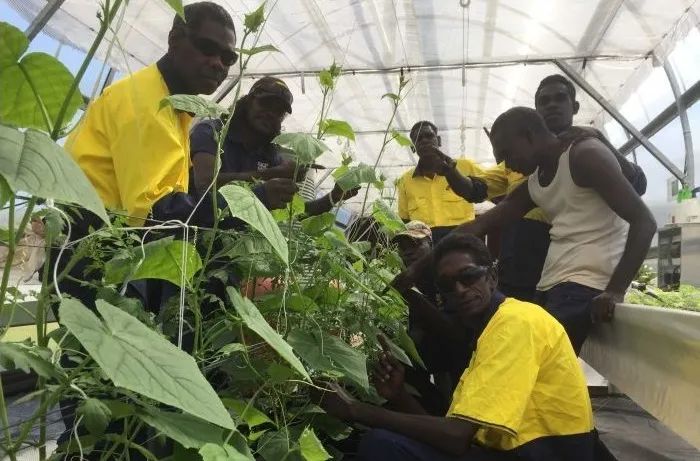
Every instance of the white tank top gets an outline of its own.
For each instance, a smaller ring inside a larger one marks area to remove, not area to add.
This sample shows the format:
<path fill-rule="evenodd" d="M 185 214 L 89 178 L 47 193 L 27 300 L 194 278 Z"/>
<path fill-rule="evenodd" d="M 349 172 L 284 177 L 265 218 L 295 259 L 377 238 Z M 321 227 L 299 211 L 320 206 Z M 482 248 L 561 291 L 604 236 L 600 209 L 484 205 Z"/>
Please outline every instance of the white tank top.
<path fill-rule="evenodd" d="M 528 178 L 528 189 L 533 202 L 542 209 L 551 220 L 552 226 L 550 232 L 551 242 L 537 289 L 543 291 L 565 282 L 573 282 L 595 289 L 604 290 L 622 255 L 626 241 L 628 228 L 627 222 L 620 218 L 593 189 L 578 187 L 571 177 L 569 149 L 560 156 L 555 177 L 548 186 L 542 187 L 539 182 L 539 168 Z"/>

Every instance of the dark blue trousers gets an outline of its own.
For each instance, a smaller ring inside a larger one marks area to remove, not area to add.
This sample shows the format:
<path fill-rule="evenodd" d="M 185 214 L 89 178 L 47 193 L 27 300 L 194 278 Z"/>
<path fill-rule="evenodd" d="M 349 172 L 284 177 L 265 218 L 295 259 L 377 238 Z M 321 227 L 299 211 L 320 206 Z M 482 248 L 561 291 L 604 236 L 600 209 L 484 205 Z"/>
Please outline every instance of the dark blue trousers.
<path fill-rule="evenodd" d="M 381 429 L 373 429 L 364 436 L 360 443 L 357 461 L 513 461 L 517 459 L 514 455 L 475 447 L 471 449 L 464 456 L 458 457 L 441 451 L 415 440 L 393 432 Z"/>

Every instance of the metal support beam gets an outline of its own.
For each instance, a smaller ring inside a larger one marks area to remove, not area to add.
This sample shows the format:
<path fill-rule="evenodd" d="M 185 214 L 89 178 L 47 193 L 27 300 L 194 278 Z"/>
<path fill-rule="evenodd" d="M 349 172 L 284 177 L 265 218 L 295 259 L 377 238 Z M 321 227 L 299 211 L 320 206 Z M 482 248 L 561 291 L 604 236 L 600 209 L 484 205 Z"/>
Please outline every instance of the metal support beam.
<path fill-rule="evenodd" d="M 31 42 L 45 26 L 53 15 L 57 12 L 65 1 L 66 0 L 49 0 L 33 20 L 25 31 L 25 34 L 28 38 Z"/>
<path fill-rule="evenodd" d="M 601 106 L 607 112 L 643 146 L 670 172 L 681 181 L 685 183 L 685 176 L 681 170 L 677 167 L 645 136 L 635 127 L 573 68 L 569 64 L 559 60 L 552 61 L 572 80 L 579 86 Z"/>
<path fill-rule="evenodd" d="M 678 105 L 674 102 L 668 106 L 644 127 L 640 130 L 645 136 L 650 137 L 658 132 L 675 119 L 678 115 Z M 700 80 L 685 91 L 679 98 L 680 104 L 684 107 L 690 107 L 700 99 Z M 640 145 L 636 139 L 632 139 L 620 147 L 619 150 L 623 155 L 627 155 Z"/>
<path fill-rule="evenodd" d="M 685 150 L 685 167 L 686 183 L 692 190 L 695 186 L 695 177 L 694 154 L 692 135 L 686 108 L 681 102 L 681 92 L 679 84 L 674 71 L 668 59 L 664 59 L 663 67 L 671 87 L 674 96 L 683 133 L 683 137 Z"/>
<path fill-rule="evenodd" d="M 582 37 L 579 41 L 576 51 L 581 54 L 592 54 L 597 50 L 614 20 L 619 12 L 625 0 L 599 0 L 598 4 L 586 28 Z M 577 70 L 582 71 L 583 63 L 577 65 Z"/>

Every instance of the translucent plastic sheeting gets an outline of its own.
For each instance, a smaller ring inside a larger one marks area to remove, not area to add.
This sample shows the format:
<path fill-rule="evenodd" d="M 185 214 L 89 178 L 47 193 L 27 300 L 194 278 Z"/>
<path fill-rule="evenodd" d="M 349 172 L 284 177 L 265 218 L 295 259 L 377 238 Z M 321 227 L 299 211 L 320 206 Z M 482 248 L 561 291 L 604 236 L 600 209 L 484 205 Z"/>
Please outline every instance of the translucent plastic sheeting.
<path fill-rule="evenodd" d="M 700 450 L 700 313 L 679 310 L 630 305 L 619 305 L 616 310 L 614 322 L 601 325 L 595 328 L 584 346 L 581 357 L 608 380 L 643 408 L 691 444 Z"/>
<path fill-rule="evenodd" d="M 253 57 L 248 73 L 255 77 L 266 74 L 282 76 L 295 94 L 294 112 L 285 123 L 287 131 L 314 131 L 321 104 L 321 95 L 314 73 L 336 62 L 348 72 L 339 81 L 329 116 L 349 121 L 357 133 L 357 142 L 350 147 L 354 158 L 367 164 L 376 163 L 391 113 L 389 101 L 380 99 L 383 94 L 397 90 L 399 69 L 403 68 L 412 84 L 392 126 L 405 131 L 419 119 L 431 120 L 439 127 L 445 151 L 455 157 L 470 157 L 483 164 L 494 161 L 483 127 L 489 127 L 497 115 L 513 105 L 534 105 L 534 93 L 542 77 L 559 71 L 554 65 L 543 63 L 552 58 L 566 59 L 605 97 L 620 106 L 653 68 L 650 52 L 662 58 L 697 25 L 700 3 L 693 0 L 471 0 L 467 9 L 457 0 L 268 0 L 269 17 L 258 44 L 272 44 L 281 51 Z M 126 74 L 155 61 L 166 51 L 168 33 L 174 14 L 163 0 L 130 0 L 117 22 L 118 40 L 107 56 L 108 45 L 101 46 L 98 56 Z M 96 15 L 99 7 L 98 0 L 66 0 L 44 30 L 59 40 L 84 50 L 89 49 L 99 25 Z M 390 183 L 417 160 L 409 149 L 390 145 L 378 163 Z M 244 13 L 252 11 L 260 4 L 259 0 L 215 0 L 233 15 L 240 41 Z M 575 123 L 602 122 L 600 106 L 587 96 L 580 93 L 581 110 Z M 9 0 L 10 4 L 31 21 L 47 0 Z M 333 152 L 321 160 L 328 166 L 337 165 L 342 147 L 331 140 Z M 253 78 L 244 81 L 244 91 L 252 84 Z M 328 180 L 321 187 L 331 187 Z"/>

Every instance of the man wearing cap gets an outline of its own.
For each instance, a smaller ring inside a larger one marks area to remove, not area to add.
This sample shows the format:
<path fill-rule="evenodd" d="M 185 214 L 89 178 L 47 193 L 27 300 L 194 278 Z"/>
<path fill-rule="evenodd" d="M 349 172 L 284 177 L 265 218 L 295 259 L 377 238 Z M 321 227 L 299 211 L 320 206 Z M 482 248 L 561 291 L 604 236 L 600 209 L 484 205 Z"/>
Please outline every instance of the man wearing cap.
<path fill-rule="evenodd" d="M 413 340 L 426 366 L 426 370 L 412 369 L 407 370 L 407 382 L 415 387 L 423 397 L 422 402 L 433 414 L 444 414 L 449 404 L 449 397 L 468 363 L 471 355 L 471 335 L 465 335 L 463 329 L 457 329 L 444 313 L 432 276 L 427 276 L 416 281 L 415 288 L 419 291 L 411 290 L 402 293 L 409 309 L 409 334 Z M 406 225 L 406 229 L 399 233 L 392 239 L 404 264 L 408 267 L 415 262 L 431 253 L 433 246 L 431 229 L 422 221 L 411 221 Z M 434 375 L 439 392 L 430 383 L 430 374 Z"/>
<path fill-rule="evenodd" d="M 281 133 L 281 125 L 286 115 L 292 113 L 293 94 L 282 80 L 272 77 L 263 77 L 254 83 L 248 94 L 242 97 L 236 104 L 228 131 L 222 147 L 221 166 L 216 182 L 220 186 L 233 181 L 263 181 L 253 187 L 253 191 L 269 209 L 282 208 L 291 201 L 298 189 L 295 180 L 303 179 L 306 171 L 298 171 L 294 162 L 282 159 L 277 147 L 271 141 Z M 207 190 L 214 178 L 217 149 L 217 136 L 224 124 L 224 120 L 207 120 L 195 125 L 190 137 L 190 146 L 193 165 L 190 177 L 191 188 L 201 193 Z M 337 203 L 357 194 L 357 189 L 346 192 L 336 186 L 330 193 L 318 199 L 306 203 L 306 214 L 315 215 L 328 211 Z"/>

